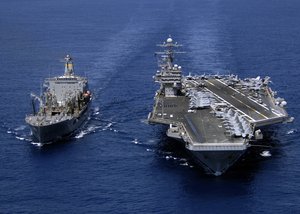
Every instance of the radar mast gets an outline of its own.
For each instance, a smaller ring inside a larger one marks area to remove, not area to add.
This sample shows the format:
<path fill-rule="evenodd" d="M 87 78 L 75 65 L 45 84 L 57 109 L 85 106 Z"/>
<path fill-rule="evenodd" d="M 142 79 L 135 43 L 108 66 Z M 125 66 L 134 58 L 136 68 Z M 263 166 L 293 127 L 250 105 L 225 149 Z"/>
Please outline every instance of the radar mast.
<path fill-rule="evenodd" d="M 66 55 L 65 59 L 64 57 L 65 61 L 65 71 L 64 76 L 74 76 L 74 71 L 72 59 L 70 55 Z"/>

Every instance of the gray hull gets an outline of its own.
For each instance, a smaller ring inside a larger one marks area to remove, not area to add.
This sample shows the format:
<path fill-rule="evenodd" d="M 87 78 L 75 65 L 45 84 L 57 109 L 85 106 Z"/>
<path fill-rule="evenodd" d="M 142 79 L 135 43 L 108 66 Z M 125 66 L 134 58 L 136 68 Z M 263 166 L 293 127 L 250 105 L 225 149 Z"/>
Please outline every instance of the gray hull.
<path fill-rule="evenodd" d="M 270 77 L 262 77 L 240 79 L 237 75 L 207 75 L 183 76 L 182 71 L 182 67 L 174 63 L 174 54 L 183 52 L 178 52 L 174 49 L 181 46 L 170 37 L 163 44 L 157 45 L 165 49 L 156 53 L 158 56 L 158 69 L 154 77 L 155 81 L 161 85 L 155 94 L 155 101 L 152 112 L 148 116 L 149 123 L 165 124 L 170 126 L 167 132 L 167 136 L 184 142 L 187 150 L 192 156 L 195 161 L 211 173 L 217 176 L 222 174 L 231 166 L 246 152 L 250 145 L 250 142 L 263 139 L 262 131 L 256 128 L 282 122 L 293 121 L 288 116 L 285 107 L 287 103 L 283 98 L 275 97 L 276 93 L 272 91 L 268 85 L 270 81 Z"/>
<path fill-rule="evenodd" d="M 215 175 L 218 176 L 222 174 L 238 160 L 245 152 L 246 151 L 189 151 L 192 157 L 195 161 L 198 164 L 210 173 Z"/>
<path fill-rule="evenodd" d="M 201 167 L 207 172 L 216 176 L 219 176 L 223 174 L 243 156 L 247 150 L 225 150 L 213 151 L 215 150 L 209 151 L 196 151 L 190 150 L 186 148 L 187 151 L 198 166 Z M 176 138 L 173 136 L 169 136 L 169 133 L 168 136 L 186 145 L 186 144 L 182 139 Z"/>
<path fill-rule="evenodd" d="M 71 135 L 79 129 L 87 119 L 89 115 L 89 108 L 87 107 L 80 115 L 79 117 L 75 117 L 71 119 L 66 120 L 56 123 L 50 125 L 40 126 L 34 126 L 30 124 L 29 125 L 31 129 L 33 137 L 39 142 L 43 144 L 46 143 L 59 141 L 65 139 Z"/>

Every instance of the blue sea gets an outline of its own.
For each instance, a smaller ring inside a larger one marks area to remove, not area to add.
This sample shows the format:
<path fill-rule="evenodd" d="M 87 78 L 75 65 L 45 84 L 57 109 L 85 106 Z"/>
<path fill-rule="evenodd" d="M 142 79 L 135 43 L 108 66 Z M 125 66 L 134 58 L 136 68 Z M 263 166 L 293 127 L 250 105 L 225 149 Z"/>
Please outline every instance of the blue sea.
<path fill-rule="evenodd" d="M 0 7 L 0 213 L 232 213 L 300 213 L 300 151 L 299 147 L 300 129 L 299 119 L 300 105 L 300 2 L 296 0 L 187 0 L 50 0 L 0 0 Z M 175 41 L 184 45 L 181 50 L 187 52 L 177 56 L 177 63 L 183 67 L 184 74 L 224 74 L 233 73 L 243 77 L 270 76 L 272 80 L 271 88 L 288 102 L 287 112 L 296 119 L 293 124 L 273 125 L 265 131 L 264 149 L 270 151 L 271 157 L 260 156 L 261 147 L 254 148 L 224 175 L 217 177 L 209 175 L 195 165 L 181 144 L 165 136 L 166 127 L 159 125 L 153 126 L 145 123 L 148 113 L 152 110 L 154 93 L 160 87 L 152 80 L 157 68 L 154 52 L 160 49 L 155 45 L 164 41 L 170 34 Z M 67 53 L 74 57 L 75 73 L 88 76 L 94 98 L 90 118 L 87 125 L 71 139 L 63 143 L 40 146 L 31 140 L 30 131 L 24 122 L 25 115 L 31 113 L 30 92 L 39 94 L 43 79 L 52 76 L 61 75 L 64 71 L 62 60 Z"/>

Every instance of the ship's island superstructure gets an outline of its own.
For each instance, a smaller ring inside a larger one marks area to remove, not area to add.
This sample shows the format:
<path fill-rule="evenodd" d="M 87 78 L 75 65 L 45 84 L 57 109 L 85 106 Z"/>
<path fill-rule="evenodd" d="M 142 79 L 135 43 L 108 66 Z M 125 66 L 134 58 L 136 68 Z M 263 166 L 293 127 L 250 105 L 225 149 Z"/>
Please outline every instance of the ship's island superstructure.
<path fill-rule="evenodd" d="M 32 100 L 33 114 L 26 116 L 25 121 L 30 126 L 33 136 L 38 142 L 42 143 L 54 142 L 66 138 L 75 132 L 84 122 L 88 117 L 88 111 L 91 100 L 91 94 L 88 88 L 88 81 L 86 77 L 76 76 L 74 73 L 73 62 L 71 57 L 68 54 L 65 58 L 65 71 L 63 76 L 61 76 L 45 79 L 43 86 L 43 91 L 41 97 L 31 94 Z M 36 109 L 35 101 L 39 101 L 39 108 Z"/>
<path fill-rule="evenodd" d="M 149 123 L 157 123 L 170 125 L 166 135 L 181 141 L 185 143 L 185 147 L 196 161 L 209 172 L 215 175 L 220 175 L 239 159 L 251 145 L 251 141 L 259 140 L 263 138 L 260 128 L 272 124 L 285 122 L 290 119 L 285 109 L 287 102 L 281 98 L 275 98 L 276 92 L 272 91 L 268 84 L 270 81 L 270 77 L 260 78 L 261 77 L 241 79 L 234 75 L 220 75 L 182 76 L 182 68 L 173 62 L 174 56 L 177 52 L 174 49 L 180 46 L 170 37 L 163 44 L 159 45 L 165 49 L 163 52 L 158 52 L 159 57 L 159 69 L 154 77 L 156 82 L 160 83 L 160 89 L 156 92 L 153 110 L 148 116 Z"/>

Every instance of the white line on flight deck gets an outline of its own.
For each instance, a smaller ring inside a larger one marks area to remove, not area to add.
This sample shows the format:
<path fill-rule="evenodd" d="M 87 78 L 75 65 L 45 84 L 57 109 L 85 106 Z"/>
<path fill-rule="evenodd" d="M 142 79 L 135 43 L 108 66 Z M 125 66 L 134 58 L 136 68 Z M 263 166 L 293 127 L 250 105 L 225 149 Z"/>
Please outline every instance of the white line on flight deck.
<path fill-rule="evenodd" d="M 236 100 L 249 108 L 254 111 L 258 114 L 259 114 L 265 118 L 267 119 L 269 118 L 260 112 L 254 109 L 248 105 L 239 100 L 235 97 L 231 95 L 231 97 L 235 99 Z"/>
<path fill-rule="evenodd" d="M 221 100 L 222 100 L 228 104 L 228 105 L 232 106 L 244 115 L 249 118 L 253 121 L 255 121 L 253 122 L 257 121 L 250 116 L 238 108 L 236 107 L 232 104 L 228 102 L 224 99 L 213 92 L 206 87 L 206 90 L 210 91 L 213 95 L 217 97 Z M 210 84 L 212 84 L 211 82 Z"/>
<path fill-rule="evenodd" d="M 267 110 L 270 110 L 268 108 L 261 104 L 257 102 L 248 96 L 245 95 L 239 91 L 234 88 L 230 86 L 229 86 L 220 80 L 218 79 L 216 79 L 217 81 L 230 88 L 243 96 L 247 97 L 247 98 L 253 102 L 254 102 Z"/>
<path fill-rule="evenodd" d="M 236 96 L 231 95 L 232 99 L 233 98 L 242 104 L 246 106 L 250 109 L 257 113 L 258 114 L 262 116 L 266 119 L 270 119 L 269 118 L 260 112 L 254 109 L 240 100 L 235 97 Z M 206 82 L 208 82 L 216 87 L 217 87 L 216 85 L 208 81 Z M 231 88 L 235 91 L 237 91 L 239 94 L 243 94 L 241 93 L 235 89 Z M 225 85 L 224 83 L 217 79 L 218 81 Z"/>
<path fill-rule="evenodd" d="M 270 119 L 268 117 L 264 115 L 260 112 L 259 112 L 248 105 L 239 100 L 235 97 L 231 95 L 232 99 L 233 98 L 242 104 L 246 106 L 250 109 L 253 110 L 253 111 L 267 119 Z M 214 84 L 208 81 L 207 80 L 208 84 L 209 82 L 210 84 L 216 86 Z M 245 113 L 238 108 L 236 107 L 238 109 L 245 114 Z M 231 104 L 231 105 L 235 106 L 232 104 Z M 223 100 L 225 100 L 224 98 Z M 248 115 L 247 113 L 246 115 Z M 252 117 L 251 119 L 253 119 Z"/>

